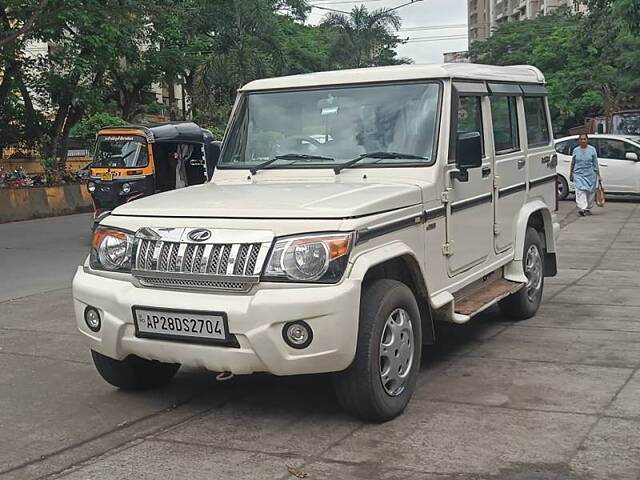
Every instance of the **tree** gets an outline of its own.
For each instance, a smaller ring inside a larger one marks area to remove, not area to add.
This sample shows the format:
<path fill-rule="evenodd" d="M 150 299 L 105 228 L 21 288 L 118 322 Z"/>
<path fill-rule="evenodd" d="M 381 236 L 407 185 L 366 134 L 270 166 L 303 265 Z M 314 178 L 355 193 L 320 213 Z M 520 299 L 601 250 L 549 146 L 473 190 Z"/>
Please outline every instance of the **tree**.
<path fill-rule="evenodd" d="M 567 9 L 559 9 L 551 15 L 541 16 L 531 20 L 501 24 L 488 40 L 473 44 L 470 50 L 470 58 L 476 62 L 503 65 L 531 64 L 539 68 L 545 75 L 549 92 L 549 102 L 555 129 L 564 130 L 583 123 L 586 116 L 612 112 L 618 108 L 621 98 L 640 87 L 640 49 L 639 38 L 624 27 L 622 18 L 613 14 L 611 0 L 594 0 L 587 15 L 574 15 Z"/>
<path fill-rule="evenodd" d="M 122 118 L 113 116 L 107 113 L 101 112 L 85 118 L 78 124 L 74 130 L 74 136 L 79 139 L 88 150 L 92 150 L 95 146 L 95 138 L 98 131 L 107 127 L 123 126 L 128 123 Z"/>
<path fill-rule="evenodd" d="M 328 13 L 323 19 L 322 26 L 340 33 L 332 47 L 331 55 L 335 56 L 344 67 L 355 68 L 384 65 L 396 63 L 394 49 L 403 41 L 394 34 L 401 27 L 401 20 L 396 10 L 378 9 L 371 12 L 362 4 L 353 8 L 349 15 L 335 12 Z"/>

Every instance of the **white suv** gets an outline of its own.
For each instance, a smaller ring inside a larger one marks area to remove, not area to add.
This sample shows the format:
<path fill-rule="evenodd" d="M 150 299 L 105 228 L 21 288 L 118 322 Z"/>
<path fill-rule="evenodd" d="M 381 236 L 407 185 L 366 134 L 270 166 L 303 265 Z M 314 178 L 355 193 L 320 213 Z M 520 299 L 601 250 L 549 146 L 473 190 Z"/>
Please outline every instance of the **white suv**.
<path fill-rule="evenodd" d="M 589 142 L 598 151 L 598 159 L 604 190 L 609 194 L 625 194 L 640 195 L 640 136 L 607 134 L 594 134 L 589 136 Z M 578 145 L 579 136 L 575 135 L 558 139 L 554 144 L 559 157 L 558 162 L 558 186 L 560 199 L 565 199 L 569 193 L 575 191 L 574 185 L 569 181 L 571 160 L 573 151 Z"/>
<path fill-rule="evenodd" d="M 556 274 L 555 159 L 543 75 L 532 66 L 444 65 L 402 66 L 319 73 L 254 81 L 241 89 L 229 123 L 217 169 L 210 183 L 152 196 L 118 207 L 96 230 L 89 258 L 76 274 L 73 289 L 77 325 L 91 349 L 95 365 L 105 380 L 122 389 L 145 389 L 169 381 L 181 364 L 236 374 L 259 372 L 286 375 L 332 372 L 338 400 L 350 413 L 370 420 L 383 421 L 402 413 L 415 388 L 423 346 L 435 342 L 435 320 L 462 324 L 496 302 L 511 319 L 526 319 L 537 313 L 545 278 Z"/>

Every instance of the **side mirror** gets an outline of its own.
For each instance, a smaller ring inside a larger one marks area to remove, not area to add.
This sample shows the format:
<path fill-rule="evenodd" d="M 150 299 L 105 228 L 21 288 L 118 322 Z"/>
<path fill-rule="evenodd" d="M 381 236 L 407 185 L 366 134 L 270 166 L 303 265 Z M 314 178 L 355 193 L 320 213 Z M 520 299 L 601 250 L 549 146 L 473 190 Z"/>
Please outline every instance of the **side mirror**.
<path fill-rule="evenodd" d="M 626 152 L 625 157 L 627 160 L 638 161 L 638 155 L 634 152 Z"/>
<path fill-rule="evenodd" d="M 469 132 L 458 135 L 456 143 L 456 166 L 459 170 L 455 177 L 460 181 L 468 181 L 468 174 L 467 170 L 471 168 L 477 168 L 482 166 L 482 142 L 480 132 Z"/>

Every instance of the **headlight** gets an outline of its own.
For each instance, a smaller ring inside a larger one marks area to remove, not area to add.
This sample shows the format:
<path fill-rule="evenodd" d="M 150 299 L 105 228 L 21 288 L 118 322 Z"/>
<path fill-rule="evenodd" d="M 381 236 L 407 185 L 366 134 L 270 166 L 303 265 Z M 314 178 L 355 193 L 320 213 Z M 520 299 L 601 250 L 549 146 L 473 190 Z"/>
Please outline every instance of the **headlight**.
<path fill-rule="evenodd" d="M 126 194 L 130 193 L 131 189 L 131 185 L 128 183 L 123 183 L 121 187 L 121 192 L 122 194 Z"/>
<path fill-rule="evenodd" d="M 92 182 L 90 182 L 87 184 L 87 188 L 90 193 L 93 193 L 96 189 L 96 184 Z"/>
<path fill-rule="evenodd" d="M 92 242 L 92 247 L 90 257 L 90 265 L 92 269 L 127 272 L 131 270 L 131 261 L 133 246 L 133 235 L 122 231 L 106 227 L 98 227 L 95 231 Z"/>
<path fill-rule="evenodd" d="M 262 280 L 267 281 L 290 281 L 328 283 L 337 283 L 341 278 L 346 268 L 353 241 L 353 233 L 346 234 L 335 234 L 299 236 L 277 239 L 263 273 Z"/>

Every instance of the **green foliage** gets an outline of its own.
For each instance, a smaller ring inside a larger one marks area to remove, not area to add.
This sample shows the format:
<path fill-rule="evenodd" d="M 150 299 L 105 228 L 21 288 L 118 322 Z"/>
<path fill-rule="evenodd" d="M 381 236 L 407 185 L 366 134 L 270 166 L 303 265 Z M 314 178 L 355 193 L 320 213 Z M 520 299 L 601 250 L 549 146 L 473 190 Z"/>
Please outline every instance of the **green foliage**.
<path fill-rule="evenodd" d="M 127 124 L 127 122 L 121 118 L 113 116 L 107 113 L 101 112 L 85 118 L 77 125 L 73 132 L 74 136 L 82 141 L 83 146 L 89 150 L 93 150 L 95 143 L 95 138 L 98 131 L 109 126 L 122 126 Z"/>
<path fill-rule="evenodd" d="M 395 49 L 402 41 L 393 33 L 399 30 L 401 21 L 397 11 L 388 9 L 379 9 L 370 12 L 365 5 L 353 7 L 349 15 L 333 12 L 328 13 L 323 20 L 322 26 L 337 33 L 331 44 L 331 55 L 339 65 L 348 68 L 357 68 L 384 65 L 396 63 L 395 58 Z"/>
<path fill-rule="evenodd" d="M 583 123 L 585 116 L 610 113 L 618 109 L 621 97 L 640 91 L 640 37 L 628 28 L 627 19 L 618 14 L 613 4 L 621 3 L 627 0 L 589 0 L 589 13 L 585 15 L 574 15 L 567 9 L 558 9 L 552 14 L 525 21 L 501 24 L 487 41 L 474 43 L 470 51 L 471 60 L 481 63 L 504 65 L 530 64 L 539 68 L 545 75 L 549 92 L 549 102 L 555 129 L 561 131 Z"/>
<path fill-rule="evenodd" d="M 302 24 L 311 9 L 307 0 L 107 0 L 3 0 L 0 4 L 0 140 L 3 144 L 37 144 L 45 158 L 64 158 L 71 130 L 81 121 L 79 130 L 88 142 L 102 114 L 115 116 L 130 122 L 162 111 L 172 120 L 178 120 L 179 106 L 171 88 L 162 106 L 151 92 L 152 85 L 177 85 L 185 89 L 190 100 L 188 106 L 195 121 L 223 130 L 239 86 L 257 78 L 365 65 L 398 63 L 395 53 L 399 40 L 393 33 L 400 26 L 397 14 L 384 10 L 369 12 L 365 8 L 355 9 L 351 17 L 354 28 L 345 30 L 336 25 L 319 27 Z M 22 55 L 28 42 L 43 42 L 50 47 L 35 55 Z M 351 46 L 343 47 L 345 35 L 351 39 Z"/>

